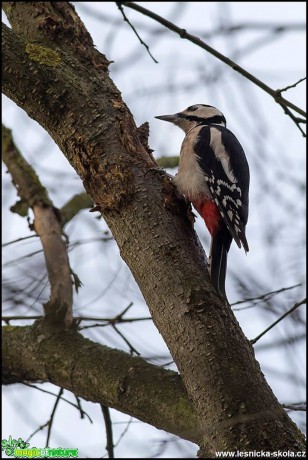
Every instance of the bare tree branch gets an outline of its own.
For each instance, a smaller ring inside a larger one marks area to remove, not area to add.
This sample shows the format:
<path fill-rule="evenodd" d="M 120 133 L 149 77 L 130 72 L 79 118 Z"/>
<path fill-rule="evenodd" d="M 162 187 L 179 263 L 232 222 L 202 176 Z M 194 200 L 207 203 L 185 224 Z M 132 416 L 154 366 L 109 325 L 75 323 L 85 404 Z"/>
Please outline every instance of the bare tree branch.
<path fill-rule="evenodd" d="M 15 240 L 10 241 L 6 243 L 4 243 L 3 242 L 2 247 L 10 246 L 9 245 L 17 243 L 21 241 L 27 240 L 30 239 L 36 238 L 39 236 L 37 235 L 30 235 L 28 236 L 19 238 Z"/>
<path fill-rule="evenodd" d="M 254 344 L 269 331 L 281 321 L 286 317 L 293 312 L 300 306 L 306 303 L 306 299 L 304 299 L 299 302 L 295 303 L 292 308 L 291 308 L 281 316 L 273 323 L 260 334 L 254 339 L 253 339 L 249 342 L 252 344 Z"/>
<path fill-rule="evenodd" d="M 84 418 L 85 415 L 92 424 L 93 422 L 91 418 L 81 407 L 78 397 L 76 397 L 77 403 L 77 404 L 72 403 L 72 402 L 65 398 L 61 395 L 61 400 L 74 407 L 77 408 L 81 415 L 81 418 Z M 23 382 L 23 385 L 27 386 L 27 387 L 35 389 L 46 394 L 53 395 L 51 396 L 58 397 L 55 393 L 39 387 L 33 384 L 30 384 L 26 382 Z"/>
<path fill-rule="evenodd" d="M 295 411 L 307 411 L 306 404 L 306 402 L 300 402 L 298 403 L 294 403 L 282 404 L 283 407 L 287 409 L 289 409 Z"/>
<path fill-rule="evenodd" d="M 72 330 L 68 334 L 58 329 L 54 331 L 37 322 L 32 326 L 18 327 L 4 326 L 2 335 L 3 343 L 3 384 L 40 381 L 52 383 L 73 392 L 77 396 L 86 400 L 109 406 L 159 428 L 196 443 L 200 442 L 201 434 L 197 419 L 180 376 L 176 372 L 170 371 L 148 363 L 139 357 L 132 357 L 127 353 L 92 342 Z"/>
<path fill-rule="evenodd" d="M 279 340 L 275 340 L 274 342 L 268 343 L 257 343 L 256 347 L 255 348 L 256 351 L 272 350 L 276 348 L 288 346 L 300 341 L 305 341 L 307 337 L 306 333 L 305 332 L 300 334 L 297 333 L 296 335 L 284 338 Z"/>
<path fill-rule="evenodd" d="M 57 396 L 56 400 L 54 404 L 53 410 L 52 410 L 50 418 L 48 422 L 48 428 L 46 442 L 46 446 L 44 447 L 49 447 L 51 432 L 52 427 L 55 415 L 57 408 L 62 396 L 64 389 L 61 387 Z"/>
<path fill-rule="evenodd" d="M 71 325 L 73 317 L 72 314 L 72 305 L 73 297 L 69 261 L 65 245 L 62 239 L 62 234 L 58 210 L 53 206 L 45 188 L 41 184 L 33 169 L 22 156 L 13 142 L 11 131 L 3 126 L 2 128 L 3 159 L 11 175 L 21 200 L 33 209 L 35 218 L 33 228 L 39 236 L 41 240 L 45 257 L 46 265 L 51 288 L 51 294 L 49 302 L 44 307 L 46 316 L 49 320 L 57 322 L 63 322 L 67 326 Z"/>
<path fill-rule="evenodd" d="M 302 77 L 304 78 L 299 79 L 297 82 L 292 85 L 290 85 L 282 89 L 278 89 L 277 91 L 281 93 L 295 87 L 300 83 L 306 80 L 306 77 Z"/>
<path fill-rule="evenodd" d="M 179 28 L 174 24 L 151 11 L 133 2 L 117 2 L 127 7 L 135 10 L 153 19 L 166 27 L 170 30 L 177 33 L 181 38 L 186 39 L 205 50 L 226 64 L 259 87 L 274 98 L 274 99 L 284 110 L 288 107 L 290 108 L 304 117 L 306 117 L 306 112 L 281 96 L 281 92 L 273 89 L 240 66 L 204 42 L 199 38 L 190 34 L 184 29 Z"/>
<path fill-rule="evenodd" d="M 123 8 L 122 7 L 121 2 L 116 2 L 117 5 L 123 16 L 124 21 L 127 22 L 134 32 L 142 45 L 144 45 L 148 53 L 152 59 L 155 63 L 159 63 L 158 62 L 153 56 L 150 51 L 148 46 L 141 38 L 135 28 L 128 19 L 124 12 Z"/>
<path fill-rule="evenodd" d="M 93 205 L 93 201 L 89 195 L 85 192 L 80 192 L 82 193 L 77 194 L 70 199 L 59 211 L 61 215 L 61 223 L 63 227 L 76 216 L 78 212 L 84 209 L 91 208 Z"/>
<path fill-rule="evenodd" d="M 124 323 L 128 323 L 148 320 L 152 320 L 151 316 L 145 317 L 127 318 L 123 318 L 119 319 L 118 316 L 112 318 L 86 317 L 78 316 L 73 318 L 78 324 L 82 321 L 99 321 L 104 322 L 109 324 Z M 30 316 L 26 315 L 18 315 L 6 316 L 6 315 L 1 317 L 2 321 L 9 323 L 10 321 L 21 320 L 33 320 L 42 319 L 42 315 L 34 315 Z M 87 327 L 78 329 L 86 329 Z M 98 323 L 95 327 L 100 325 Z"/>
<path fill-rule="evenodd" d="M 269 300 L 268 299 L 276 295 L 286 291 L 289 290 L 293 289 L 302 285 L 303 284 L 299 283 L 298 284 L 291 286 L 282 288 L 278 290 L 272 291 L 255 297 L 247 298 L 243 300 L 237 301 L 231 304 L 231 306 L 237 305 L 249 302 L 256 301 L 261 301 L 265 299 Z M 233 311 L 240 311 L 246 309 L 251 308 L 257 304 L 259 302 L 254 302 L 254 304 L 246 307 L 237 308 L 233 308 Z"/>
<path fill-rule="evenodd" d="M 101 407 L 105 423 L 106 431 L 106 439 L 107 437 L 106 449 L 108 453 L 108 457 L 111 458 L 115 458 L 114 455 L 114 450 L 113 433 L 112 424 L 110 415 L 110 411 L 108 407 L 102 404 L 101 403 Z"/>

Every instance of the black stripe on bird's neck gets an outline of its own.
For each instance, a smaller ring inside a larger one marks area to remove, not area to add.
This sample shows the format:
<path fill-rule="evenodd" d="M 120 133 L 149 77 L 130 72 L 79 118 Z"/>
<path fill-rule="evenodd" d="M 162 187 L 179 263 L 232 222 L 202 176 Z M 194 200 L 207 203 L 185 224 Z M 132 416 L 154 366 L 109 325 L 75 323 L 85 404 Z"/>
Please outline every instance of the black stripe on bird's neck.
<path fill-rule="evenodd" d="M 226 125 L 226 120 L 224 116 L 216 115 L 212 117 L 205 119 L 203 119 L 203 118 L 191 115 L 188 115 L 178 114 L 179 117 L 184 118 L 190 121 L 195 121 L 200 125 L 220 124 L 223 123 L 225 127 Z"/>

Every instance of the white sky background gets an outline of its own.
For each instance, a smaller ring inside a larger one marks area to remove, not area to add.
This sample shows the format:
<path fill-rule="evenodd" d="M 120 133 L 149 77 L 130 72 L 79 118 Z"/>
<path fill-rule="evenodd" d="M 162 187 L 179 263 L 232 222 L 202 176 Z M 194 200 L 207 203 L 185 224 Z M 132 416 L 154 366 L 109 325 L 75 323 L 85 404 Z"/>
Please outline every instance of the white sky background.
<path fill-rule="evenodd" d="M 155 115 L 174 113 L 196 103 L 212 104 L 225 114 L 228 125 L 243 145 L 251 168 L 250 214 L 247 232 L 250 250 L 247 256 L 233 244 L 230 250 L 226 289 L 231 303 L 246 297 L 233 278 L 237 274 L 244 280 L 250 279 L 256 295 L 305 282 L 305 206 L 304 202 L 305 168 L 305 141 L 297 127 L 271 97 L 206 52 L 131 9 L 125 8 L 126 14 L 159 63 L 155 64 L 127 24 L 123 22 L 121 14 L 114 2 L 80 2 L 74 4 L 91 35 L 97 48 L 115 63 L 110 66 L 110 74 L 132 113 L 137 125 L 149 120 L 151 130 L 149 143 L 156 156 L 178 154 L 183 137 L 182 131 L 171 125 L 155 119 Z M 180 2 L 138 2 L 144 6 L 203 39 L 210 45 L 236 62 L 274 89 L 283 88 L 305 77 L 305 34 L 303 28 L 276 35 L 265 30 L 252 30 L 230 35 L 207 35 L 218 27 L 242 24 L 267 24 L 284 25 L 304 23 L 306 15 L 304 2 Z M 78 274 L 84 285 L 75 299 L 75 315 L 113 317 L 133 301 L 128 317 L 148 316 L 147 307 L 114 242 L 93 242 L 75 247 L 69 254 L 72 267 Z M 83 190 L 79 178 L 46 132 L 13 103 L 3 97 L 3 122 L 13 130 L 15 140 L 24 156 L 35 169 L 57 208 L 61 206 L 75 194 Z M 297 318 L 287 318 L 256 344 L 256 355 L 271 386 L 281 402 L 299 402 L 305 399 L 304 341 L 282 348 L 261 349 L 267 344 L 304 333 L 300 323 L 304 318 L 304 306 L 297 310 Z M 81 457 L 99 457 L 105 454 L 105 438 L 102 415 L 97 404 L 82 402 L 83 406 L 95 423 L 80 419 L 78 412 L 62 402 L 57 411 L 50 447 L 78 447 Z M 25 439 L 48 420 L 55 399 L 19 385 L 4 388 L 3 437 L 13 436 Z M 116 457 L 145 458 L 158 454 L 158 458 L 194 457 L 197 450 L 195 446 L 134 420 L 115 451 Z M 3 248 L 3 282 L 14 279 L 14 285 L 29 291 L 41 276 L 46 283 L 43 254 L 20 260 L 22 256 L 41 249 L 39 242 L 35 238 Z M 247 337 L 252 339 L 303 296 L 304 286 L 282 293 L 272 304 L 272 310 L 265 303 L 235 313 Z M 118 327 L 135 348 L 145 357 L 158 365 L 171 360 L 161 337 L 151 321 Z M 26 220 L 7 210 L 16 200 L 16 192 L 3 167 L 3 243 L 31 235 Z M 79 214 L 67 227 L 66 231 L 71 242 L 102 237 L 102 231 L 108 230 L 105 223 L 87 210 Z M 25 301 L 25 292 L 17 293 L 14 298 L 20 301 L 14 306 L 11 301 L 4 302 L 4 314 L 42 314 L 42 305 L 48 298 L 48 286 L 41 292 L 41 282 Z M 88 329 L 86 334 L 93 340 L 128 351 L 127 344 L 110 328 Z M 282 94 L 304 110 L 305 82 Z M 116 442 L 130 417 L 112 410 Z M 198 218 L 195 228 L 207 251 L 209 247 L 209 239 L 203 222 Z M 30 440 L 31 446 L 44 447 L 47 430 L 40 432 Z M 303 428 L 304 419 L 301 413 L 290 411 L 290 416 Z M 163 449 L 159 441 L 171 438 L 171 442 Z M 42 388 L 57 392 L 57 387 L 45 384 Z M 74 397 L 65 391 L 64 396 L 74 402 Z"/>

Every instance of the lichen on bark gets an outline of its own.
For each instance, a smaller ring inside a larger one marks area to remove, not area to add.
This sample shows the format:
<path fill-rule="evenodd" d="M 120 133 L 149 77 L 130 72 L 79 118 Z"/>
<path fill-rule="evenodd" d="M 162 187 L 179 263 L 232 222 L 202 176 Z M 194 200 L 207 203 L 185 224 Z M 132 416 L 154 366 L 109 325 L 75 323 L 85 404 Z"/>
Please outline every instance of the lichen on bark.
<path fill-rule="evenodd" d="M 44 47 L 43 46 L 31 43 L 28 43 L 26 47 L 26 51 L 28 54 L 30 59 L 38 62 L 43 65 L 48 65 L 46 66 L 54 67 L 59 66 L 61 62 L 61 59 L 60 54 L 50 48 Z"/>

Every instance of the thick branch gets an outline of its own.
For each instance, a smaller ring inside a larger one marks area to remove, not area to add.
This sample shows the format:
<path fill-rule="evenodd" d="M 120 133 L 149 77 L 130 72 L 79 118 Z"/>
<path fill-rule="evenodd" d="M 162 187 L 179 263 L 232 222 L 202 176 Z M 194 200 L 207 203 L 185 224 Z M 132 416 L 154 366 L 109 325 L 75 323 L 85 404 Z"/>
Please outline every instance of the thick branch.
<path fill-rule="evenodd" d="M 61 223 L 63 227 L 78 214 L 81 210 L 93 207 L 93 201 L 86 192 L 82 192 L 76 195 L 75 195 L 59 210 L 61 215 Z"/>
<path fill-rule="evenodd" d="M 49 382 L 72 391 L 76 395 L 90 401 L 111 407 L 137 418 L 158 428 L 177 435 L 192 442 L 199 443 L 201 439 L 201 433 L 198 427 L 197 420 L 181 379 L 177 373 L 150 364 L 140 358 L 132 357 L 124 352 L 94 343 L 77 333 L 72 332 L 65 334 L 61 331 L 43 329 L 38 322 L 35 326 L 17 327 L 8 326 L 3 328 L 3 384 L 40 381 Z"/>
<path fill-rule="evenodd" d="M 44 306 L 46 315 L 48 320 L 59 322 L 63 321 L 68 327 L 72 322 L 72 303 L 73 297 L 69 263 L 68 257 L 65 245 L 62 239 L 60 219 L 57 210 L 54 208 L 45 188 L 41 184 L 33 169 L 26 161 L 16 147 L 13 141 L 10 129 L 2 127 L 3 160 L 7 167 L 11 175 L 19 196 L 23 202 L 33 209 L 35 218 L 34 223 L 34 229 L 39 236 L 42 243 L 51 290 L 51 294 L 50 301 Z"/>
<path fill-rule="evenodd" d="M 18 194 L 22 201 L 24 201 L 27 207 L 33 207 L 38 201 L 42 203 L 47 207 L 52 205 L 52 203 L 48 196 L 47 191 L 40 182 L 38 177 L 33 169 L 22 156 L 15 144 L 13 139 L 11 130 L 2 125 L 2 144 L 3 160 L 7 167 L 17 191 Z"/>
<path fill-rule="evenodd" d="M 65 245 L 62 239 L 61 225 L 52 207 L 47 208 L 39 202 L 33 206 L 34 215 L 35 217 L 34 224 L 34 228 L 41 240 L 44 252 L 47 270 L 51 288 L 51 296 L 49 301 L 44 307 L 47 320 L 59 322 L 63 321 L 68 327 L 72 322 L 72 303 L 73 299 L 71 274 L 68 257 Z"/>

